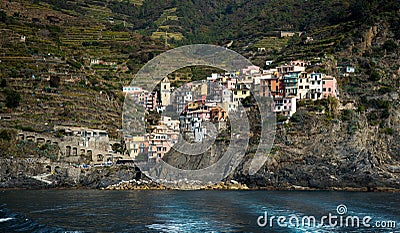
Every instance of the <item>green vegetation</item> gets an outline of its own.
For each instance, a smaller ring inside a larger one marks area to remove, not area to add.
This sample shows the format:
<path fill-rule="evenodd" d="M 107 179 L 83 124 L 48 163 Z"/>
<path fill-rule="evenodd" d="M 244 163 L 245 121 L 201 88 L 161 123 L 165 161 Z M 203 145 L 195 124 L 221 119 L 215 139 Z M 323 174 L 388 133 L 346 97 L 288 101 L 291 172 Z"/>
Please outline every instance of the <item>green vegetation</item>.
<path fill-rule="evenodd" d="M 380 75 L 378 71 L 373 71 L 370 75 L 369 80 L 371 81 L 375 81 L 373 82 L 378 81 L 380 80 Z"/>
<path fill-rule="evenodd" d="M 341 119 L 343 121 L 350 121 L 352 119 L 353 115 L 353 111 L 351 110 L 345 110 L 342 112 Z"/>
<path fill-rule="evenodd" d="M 19 128 L 22 124 L 28 129 L 44 131 L 51 130 L 54 124 L 66 124 L 109 129 L 113 137 L 121 126 L 119 119 L 124 98 L 121 89 L 132 81 L 133 74 L 149 60 L 168 49 L 182 45 L 194 43 L 207 43 L 225 45 L 233 41 L 230 48 L 251 59 L 253 63 L 263 66 L 266 59 L 282 64 L 297 59 L 308 59 L 315 65 L 309 70 L 324 71 L 335 75 L 335 65 L 356 67 L 357 73 L 340 81 L 345 100 L 349 98 L 357 101 L 360 95 L 366 92 L 371 96 L 395 92 L 398 86 L 397 69 L 400 20 L 398 16 L 399 2 L 392 0 L 300 1 L 294 0 L 249 1 L 221 0 L 190 1 L 164 0 L 97 1 L 91 0 L 63 1 L 59 0 L 29 1 L 16 0 L 1 2 L 0 23 L 2 29 L 0 74 L 1 99 L 2 111 L 13 116 L 9 122 L 1 121 L 4 127 Z M 169 76 L 174 80 L 173 86 L 178 87 L 186 82 L 204 79 L 213 72 L 223 72 L 212 68 L 196 68 L 192 67 L 175 72 Z M 384 103 L 360 101 L 358 112 L 366 113 L 371 122 L 376 123 L 390 115 L 391 108 Z M 348 113 L 338 114 L 336 102 L 304 103 L 310 111 L 325 112 L 327 119 L 349 119 Z M 385 32 L 385 36 L 375 36 L 370 46 L 364 45 L 366 33 L 375 24 Z M 301 36 L 279 38 L 276 33 L 280 31 L 303 32 Z M 299 120 L 296 114 L 291 121 L 295 123 Z M 28 111 L 18 112 L 18 105 Z M 168 38 L 166 48 L 164 38 L 166 34 Z M 257 50 L 265 47 L 266 52 Z M 50 123 L 44 128 L 43 122 Z"/>
<path fill-rule="evenodd" d="M 391 128 L 385 128 L 383 131 L 385 134 L 392 135 L 394 134 L 394 130 Z"/>
<path fill-rule="evenodd" d="M 52 76 L 51 78 L 50 76 L 50 87 L 57 88 L 60 86 L 60 81 L 61 81 L 60 77 L 56 76 Z"/>
<path fill-rule="evenodd" d="M 13 132 L 9 130 L 4 129 L 0 131 L 0 139 L 3 140 L 10 141 L 13 137 L 14 136 Z"/>
<path fill-rule="evenodd" d="M 21 97 L 19 93 L 13 89 L 6 89 L 5 92 L 6 97 L 5 102 L 7 107 L 10 108 L 15 108 L 19 106 L 21 99 Z"/>
<path fill-rule="evenodd" d="M 0 87 L 2 88 L 7 87 L 7 83 L 6 79 L 2 78 L 4 79 L 1 79 L 0 83 Z"/>
<path fill-rule="evenodd" d="M 382 47 L 384 49 L 388 52 L 393 52 L 397 50 L 398 49 L 398 45 L 392 40 L 389 40 L 385 41 Z"/>

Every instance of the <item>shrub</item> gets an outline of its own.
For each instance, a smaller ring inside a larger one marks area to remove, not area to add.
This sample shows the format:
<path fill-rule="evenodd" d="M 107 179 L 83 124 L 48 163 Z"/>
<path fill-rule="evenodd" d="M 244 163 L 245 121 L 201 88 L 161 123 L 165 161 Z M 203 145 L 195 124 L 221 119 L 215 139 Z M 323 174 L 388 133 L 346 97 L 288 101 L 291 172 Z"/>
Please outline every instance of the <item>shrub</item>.
<path fill-rule="evenodd" d="M 348 121 L 352 119 L 353 111 L 351 110 L 345 110 L 342 112 L 341 119 L 343 121 Z"/>
<path fill-rule="evenodd" d="M 8 141 L 10 141 L 12 137 L 12 133 L 8 130 L 3 129 L 3 130 L 0 131 L 0 139 Z"/>
<path fill-rule="evenodd" d="M 373 71 L 370 75 L 369 80 L 372 81 L 378 81 L 380 80 L 380 76 L 379 72 L 375 71 Z"/>
<path fill-rule="evenodd" d="M 363 105 L 359 105 L 357 108 L 357 112 L 364 112 L 365 110 L 365 106 Z"/>
<path fill-rule="evenodd" d="M 18 107 L 21 100 L 21 98 L 20 94 L 16 91 L 12 89 L 7 89 L 5 92 L 6 96 L 6 100 L 5 100 L 7 108 L 14 108 Z"/>
<path fill-rule="evenodd" d="M 386 50 L 388 52 L 393 52 L 397 50 L 398 49 L 398 45 L 392 40 L 387 40 L 387 42 L 386 40 L 382 46 L 382 48 Z"/>
<path fill-rule="evenodd" d="M 302 121 L 301 116 L 297 113 L 295 113 L 290 119 L 292 122 L 297 123 L 301 122 Z"/>
<path fill-rule="evenodd" d="M 394 130 L 391 128 L 385 128 L 383 131 L 385 134 L 392 135 L 394 134 Z"/>
<path fill-rule="evenodd" d="M 278 114 L 277 117 L 277 122 L 283 122 L 287 120 L 288 118 L 285 116 L 281 114 Z"/>
<path fill-rule="evenodd" d="M 0 87 L 4 88 L 5 87 L 7 86 L 7 82 L 6 79 L 3 78 L 0 82 Z"/>
<path fill-rule="evenodd" d="M 50 87 L 54 88 L 58 88 L 60 85 L 60 81 L 61 81 L 60 77 L 56 76 L 52 76 L 51 78 L 50 76 Z"/>

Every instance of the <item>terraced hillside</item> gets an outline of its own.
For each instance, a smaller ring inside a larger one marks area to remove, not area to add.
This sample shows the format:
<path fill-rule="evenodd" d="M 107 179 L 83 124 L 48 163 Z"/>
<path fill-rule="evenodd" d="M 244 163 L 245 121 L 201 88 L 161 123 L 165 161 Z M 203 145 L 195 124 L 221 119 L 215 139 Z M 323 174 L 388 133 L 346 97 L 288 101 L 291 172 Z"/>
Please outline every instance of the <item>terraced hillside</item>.
<path fill-rule="evenodd" d="M 130 83 L 135 72 L 146 62 L 166 50 L 180 45 L 198 42 L 226 45 L 252 60 L 256 64 L 262 66 L 267 58 L 279 63 L 297 59 L 309 59 L 320 65 L 315 70 L 334 72 L 334 65 L 354 65 L 359 72 L 358 76 L 340 80 L 343 89 L 350 94 L 349 99 L 359 98 L 352 95 L 367 87 L 387 91 L 398 82 L 396 52 L 399 37 L 398 2 L 387 0 L 382 4 L 376 1 L 313 1 L 301 2 L 293 0 L 275 1 L 235 1 L 231 0 L 217 1 L 175 1 L 171 0 L 133 1 L 110 0 L 106 1 L 86 0 L 71 1 L 49 0 L 42 1 L 36 0 L 29 1 L 18 0 L 0 2 L 0 41 L 1 117 L 8 119 L 0 121 L 1 127 L 22 128 L 40 131 L 49 131 L 56 124 L 77 125 L 107 129 L 115 138 L 121 125 L 120 118 L 123 97 L 121 92 L 122 86 Z M 187 69 L 175 75 L 181 82 L 205 76 L 206 72 Z M 279 38 L 270 36 L 270 31 L 282 31 L 302 32 L 301 36 Z M 375 77 L 379 82 L 368 80 L 369 76 Z M 169 38 L 166 43 L 163 37 L 166 33 Z"/>
<path fill-rule="evenodd" d="M 91 5 L 83 6 L 81 10 L 85 10 L 85 17 L 76 11 L 62 10 L 50 4 L 39 2 L 14 1 L 0 3 L 3 14 L 0 26 L 2 33 L 0 48 L 0 69 L 3 82 L 0 93 L 1 99 L 0 107 L 2 116 L 1 127 L 20 128 L 34 131 L 45 132 L 51 131 L 54 125 L 77 125 L 110 130 L 112 137 L 118 137 L 117 130 L 121 127 L 120 118 L 123 99 L 122 86 L 127 84 L 132 80 L 133 74 L 148 57 L 163 51 L 163 46 L 161 42 L 154 41 L 135 32 L 123 29 L 118 31 L 112 30 L 116 25 L 123 24 L 123 20 L 116 20 L 117 16 L 108 8 Z M 8 106 L 6 99 L 11 94 L 9 90 L 16 92 L 20 97 L 20 101 L 14 106 Z M 130 25 L 125 22 L 125 28 Z"/>

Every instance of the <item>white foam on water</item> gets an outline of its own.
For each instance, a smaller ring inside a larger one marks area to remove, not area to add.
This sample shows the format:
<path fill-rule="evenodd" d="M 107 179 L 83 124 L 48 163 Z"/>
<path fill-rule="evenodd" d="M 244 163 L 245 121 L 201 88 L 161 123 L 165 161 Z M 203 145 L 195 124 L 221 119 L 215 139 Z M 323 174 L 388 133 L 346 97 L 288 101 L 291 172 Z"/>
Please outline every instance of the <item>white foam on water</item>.
<path fill-rule="evenodd" d="M 15 218 L 0 218 L 0 223 L 3 222 L 5 222 L 13 219 Z"/>

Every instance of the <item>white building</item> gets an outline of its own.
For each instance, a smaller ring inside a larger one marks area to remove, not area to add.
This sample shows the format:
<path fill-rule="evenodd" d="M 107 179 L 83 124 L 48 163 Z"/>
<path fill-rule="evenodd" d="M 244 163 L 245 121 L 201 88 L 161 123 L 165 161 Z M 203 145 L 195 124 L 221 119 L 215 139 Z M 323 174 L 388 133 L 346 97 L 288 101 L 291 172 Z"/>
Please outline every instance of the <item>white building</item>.
<path fill-rule="evenodd" d="M 160 95 L 161 93 L 161 104 L 162 106 L 166 106 L 170 105 L 171 90 L 170 83 L 167 77 L 161 81 Z"/>
<path fill-rule="evenodd" d="M 282 113 L 283 115 L 291 117 L 297 111 L 296 98 L 294 97 L 292 98 L 276 98 L 274 101 L 274 110 L 272 110 L 276 113 Z"/>
<path fill-rule="evenodd" d="M 310 76 L 310 95 L 309 99 L 313 100 L 317 100 L 322 99 L 322 79 L 323 79 L 325 75 L 321 73 L 311 73 Z"/>
<path fill-rule="evenodd" d="M 301 73 L 298 80 L 298 89 L 297 98 L 300 100 L 305 99 L 309 99 L 310 97 L 310 85 L 311 87 L 310 76 L 306 73 Z"/>

